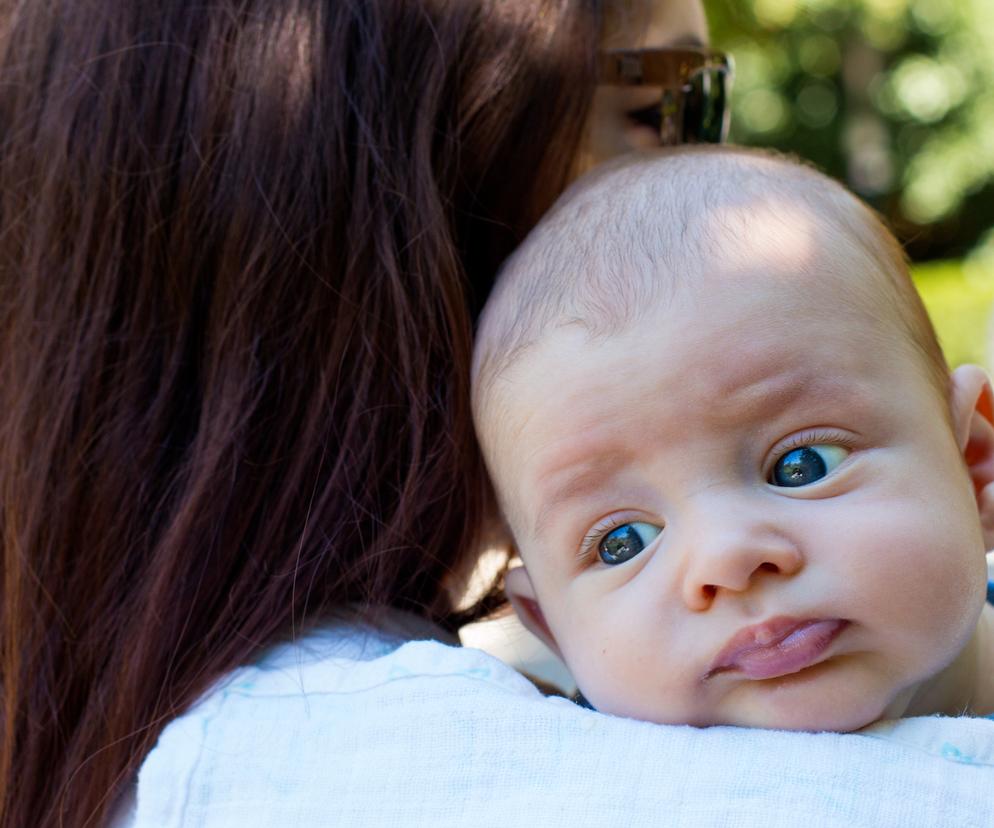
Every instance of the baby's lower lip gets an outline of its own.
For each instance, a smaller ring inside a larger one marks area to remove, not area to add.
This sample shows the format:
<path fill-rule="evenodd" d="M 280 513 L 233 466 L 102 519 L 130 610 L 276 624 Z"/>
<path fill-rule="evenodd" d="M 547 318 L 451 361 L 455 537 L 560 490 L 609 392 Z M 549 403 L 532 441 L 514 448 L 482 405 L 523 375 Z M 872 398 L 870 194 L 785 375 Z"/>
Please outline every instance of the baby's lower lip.
<path fill-rule="evenodd" d="M 848 623 L 843 619 L 804 621 L 780 639 L 764 646 L 758 645 L 741 649 L 731 658 L 716 669 L 712 670 L 712 674 L 734 670 L 751 679 L 770 679 L 795 673 L 810 666 L 820 659 Z"/>

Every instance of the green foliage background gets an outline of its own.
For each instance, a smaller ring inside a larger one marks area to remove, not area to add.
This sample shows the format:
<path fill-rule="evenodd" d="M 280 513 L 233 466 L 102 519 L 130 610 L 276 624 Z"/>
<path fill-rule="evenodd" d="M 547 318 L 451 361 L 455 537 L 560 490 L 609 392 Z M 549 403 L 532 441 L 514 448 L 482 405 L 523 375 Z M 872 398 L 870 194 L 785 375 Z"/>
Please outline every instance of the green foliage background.
<path fill-rule="evenodd" d="M 915 277 L 936 324 L 951 364 L 974 360 L 989 363 L 989 318 L 994 296 L 994 0 L 706 0 L 714 46 L 732 52 L 736 62 L 732 140 L 742 144 L 770 146 L 802 156 L 845 183 L 883 214 L 916 262 Z"/>

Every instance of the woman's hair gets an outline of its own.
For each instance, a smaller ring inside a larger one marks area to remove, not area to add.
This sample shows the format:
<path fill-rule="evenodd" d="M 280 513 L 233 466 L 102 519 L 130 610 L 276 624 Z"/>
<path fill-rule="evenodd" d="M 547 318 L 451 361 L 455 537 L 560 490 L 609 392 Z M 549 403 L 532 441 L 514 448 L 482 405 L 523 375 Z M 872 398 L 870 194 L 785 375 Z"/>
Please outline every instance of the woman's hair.
<path fill-rule="evenodd" d="M 471 431 L 468 386 L 472 318 L 500 261 L 567 182 L 591 96 L 601 15 L 598 0 L 144 0 L 1 0 L 0 5 L 0 528 L 2 532 L 0 825 L 102 825 L 164 726 L 222 675 L 266 646 L 334 614 L 386 606 L 411 610 L 452 628 L 459 622 L 444 582 L 467 562 L 486 498 Z"/>

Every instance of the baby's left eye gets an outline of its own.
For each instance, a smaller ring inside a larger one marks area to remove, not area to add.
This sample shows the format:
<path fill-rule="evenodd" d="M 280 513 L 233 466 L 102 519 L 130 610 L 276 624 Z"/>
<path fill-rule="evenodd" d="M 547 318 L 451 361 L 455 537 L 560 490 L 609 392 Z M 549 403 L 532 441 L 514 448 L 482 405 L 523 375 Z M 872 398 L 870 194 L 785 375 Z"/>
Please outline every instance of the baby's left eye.
<path fill-rule="evenodd" d="M 837 445 L 819 444 L 792 449 L 778 459 L 773 468 L 769 482 L 776 486 L 787 487 L 798 487 L 811 484 L 824 477 L 838 466 L 849 455 L 849 449 Z"/>

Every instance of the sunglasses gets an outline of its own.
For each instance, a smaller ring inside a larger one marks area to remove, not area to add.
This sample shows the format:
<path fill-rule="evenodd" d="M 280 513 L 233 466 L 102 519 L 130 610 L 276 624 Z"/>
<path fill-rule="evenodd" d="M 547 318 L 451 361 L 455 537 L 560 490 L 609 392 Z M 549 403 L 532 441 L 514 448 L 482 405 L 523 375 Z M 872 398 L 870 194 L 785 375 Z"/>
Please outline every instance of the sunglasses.
<path fill-rule="evenodd" d="M 681 47 L 628 50 L 622 49 L 605 51 L 600 54 L 600 84 L 622 86 L 650 86 L 663 88 L 660 102 L 628 114 L 635 120 L 657 130 L 662 146 L 689 143 L 721 143 L 727 139 L 730 118 L 729 97 L 733 76 L 733 65 L 730 57 L 723 53 L 702 48 Z"/>

